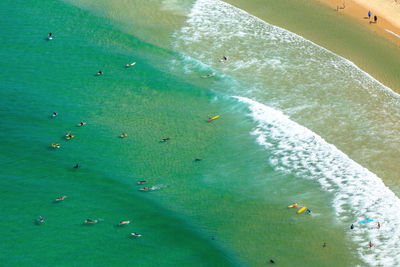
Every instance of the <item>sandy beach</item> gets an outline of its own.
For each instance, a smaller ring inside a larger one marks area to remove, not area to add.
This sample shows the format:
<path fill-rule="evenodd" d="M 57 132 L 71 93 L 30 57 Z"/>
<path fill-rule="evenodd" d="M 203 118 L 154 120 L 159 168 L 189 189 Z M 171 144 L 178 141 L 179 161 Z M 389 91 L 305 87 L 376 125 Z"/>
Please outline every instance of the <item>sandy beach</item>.
<path fill-rule="evenodd" d="M 374 1 L 370 0 L 363 1 L 359 0 L 348 0 L 344 1 L 338 0 L 332 1 L 326 0 L 322 0 L 323 3 L 331 7 L 340 14 L 344 14 L 350 16 L 358 22 L 366 26 L 371 30 L 388 38 L 400 46 L 400 1 L 390 0 L 378 0 Z M 376 23 L 374 23 L 374 15 L 378 18 Z M 368 17 L 369 10 L 371 13 L 371 18 Z"/>

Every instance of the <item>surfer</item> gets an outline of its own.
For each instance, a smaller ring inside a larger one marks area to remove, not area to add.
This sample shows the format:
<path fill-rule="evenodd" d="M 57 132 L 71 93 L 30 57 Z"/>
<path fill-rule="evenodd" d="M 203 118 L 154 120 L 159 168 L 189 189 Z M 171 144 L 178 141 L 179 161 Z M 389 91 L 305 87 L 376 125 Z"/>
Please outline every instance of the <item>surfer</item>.
<path fill-rule="evenodd" d="M 79 164 L 78 163 L 72 168 L 79 168 Z"/>
<path fill-rule="evenodd" d="M 168 137 L 167 138 L 163 138 L 161 141 L 161 142 L 165 142 L 171 139 Z"/>
<path fill-rule="evenodd" d="M 58 115 L 58 113 L 57 112 L 53 112 L 52 116 L 54 117 Z"/>
<path fill-rule="evenodd" d="M 63 196 L 58 198 L 57 197 L 56 201 L 61 201 L 65 199 L 66 197 L 67 196 Z"/>
<path fill-rule="evenodd" d="M 103 73 L 100 69 L 97 74 L 97 76 L 99 76 L 103 74 Z"/>
<path fill-rule="evenodd" d="M 307 208 L 306 212 L 307 211 L 310 215 L 311 214 L 311 210 Z"/>
<path fill-rule="evenodd" d="M 127 135 L 124 131 L 120 136 L 121 138 L 125 138 Z"/>
<path fill-rule="evenodd" d="M 195 161 L 202 161 L 202 159 L 200 158 L 196 158 Z"/>
<path fill-rule="evenodd" d="M 131 233 L 131 235 L 136 237 L 140 237 L 142 236 L 138 233 L 134 232 L 135 233 Z"/>
<path fill-rule="evenodd" d="M 52 40 L 52 35 L 51 31 L 48 35 L 48 39 L 51 40 Z"/>
<path fill-rule="evenodd" d="M 136 63 L 137 62 L 133 62 L 129 64 L 126 64 L 126 68 L 129 68 L 130 66 L 134 66 Z"/>
<path fill-rule="evenodd" d="M 39 216 L 38 221 L 39 223 L 43 223 L 44 221 L 45 220 L 41 217 L 43 216 Z"/>
<path fill-rule="evenodd" d="M 129 219 L 128 221 L 121 221 L 119 224 L 119 226 L 126 225 L 124 224 L 129 224 L 130 223 Z"/>
<path fill-rule="evenodd" d="M 60 144 L 55 144 L 53 143 L 51 144 L 53 148 L 60 148 Z"/>
<path fill-rule="evenodd" d="M 86 223 L 97 223 L 97 220 L 86 219 L 85 222 Z"/>
<path fill-rule="evenodd" d="M 272 259 L 271 258 L 269 262 L 272 264 L 274 264 L 276 262 Z"/>
<path fill-rule="evenodd" d="M 354 225 L 352 224 L 351 223 L 350 229 L 354 229 Z"/>
<path fill-rule="evenodd" d="M 377 228 L 378 229 L 380 229 L 380 223 L 378 221 Z"/>
<path fill-rule="evenodd" d="M 82 126 L 86 124 L 86 122 L 81 121 L 79 125 L 77 126 Z"/>
<path fill-rule="evenodd" d="M 227 57 L 225 56 L 223 56 L 220 61 L 222 62 L 227 61 Z"/>
<path fill-rule="evenodd" d="M 139 186 L 141 184 L 147 183 L 147 181 L 143 180 L 138 182 Z"/>
<path fill-rule="evenodd" d="M 321 246 L 324 248 L 327 246 L 326 242 L 323 242 L 325 243 Z"/>
<path fill-rule="evenodd" d="M 369 242 L 369 246 L 371 249 L 373 245 L 371 241 Z"/>

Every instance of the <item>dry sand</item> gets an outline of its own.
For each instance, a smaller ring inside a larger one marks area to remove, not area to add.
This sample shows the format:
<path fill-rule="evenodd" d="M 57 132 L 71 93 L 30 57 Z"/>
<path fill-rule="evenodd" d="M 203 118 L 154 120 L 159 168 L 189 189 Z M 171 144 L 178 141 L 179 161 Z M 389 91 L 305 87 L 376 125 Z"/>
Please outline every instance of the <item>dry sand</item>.
<path fill-rule="evenodd" d="M 327 4 L 340 14 L 345 14 L 350 16 L 354 19 L 365 25 L 375 32 L 382 35 L 396 43 L 398 45 L 400 45 L 400 0 L 321 0 L 321 2 Z M 373 19 L 375 15 L 378 17 L 377 23 L 373 23 Z M 368 18 L 368 11 L 372 11 L 371 19 Z"/>

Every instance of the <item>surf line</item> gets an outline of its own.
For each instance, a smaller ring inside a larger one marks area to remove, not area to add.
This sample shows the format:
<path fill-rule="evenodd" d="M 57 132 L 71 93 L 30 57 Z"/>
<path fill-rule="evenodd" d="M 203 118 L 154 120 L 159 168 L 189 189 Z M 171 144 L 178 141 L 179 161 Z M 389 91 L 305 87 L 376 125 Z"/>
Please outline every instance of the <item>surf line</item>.
<path fill-rule="evenodd" d="M 397 37 L 398 38 L 400 38 L 400 35 L 397 34 L 387 29 L 385 29 L 385 31 Z"/>

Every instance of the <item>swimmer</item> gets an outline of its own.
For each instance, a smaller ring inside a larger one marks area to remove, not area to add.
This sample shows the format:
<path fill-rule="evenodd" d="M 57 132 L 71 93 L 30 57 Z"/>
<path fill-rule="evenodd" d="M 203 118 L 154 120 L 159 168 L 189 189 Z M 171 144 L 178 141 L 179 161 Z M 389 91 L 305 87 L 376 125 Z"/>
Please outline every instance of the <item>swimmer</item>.
<path fill-rule="evenodd" d="M 227 57 L 225 56 L 224 56 L 219 60 L 222 62 L 227 61 Z"/>
<path fill-rule="evenodd" d="M 79 164 L 78 163 L 72 168 L 79 168 Z"/>
<path fill-rule="evenodd" d="M 87 219 L 86 218 L 85 223 L 96 223 L 99 221 L 95 220 Z"/>
<path fill-rule="evenodd" d="M 352 224 L 350 228 L 350 229 L 354 229 L 354 225 Z"/>
<path fill-rule="evenodd" d="M 78 126 L 82 126 L 86 124 L 86 122 L 81 121 L 78 125 Z"/>
<path fill-rule="evenodd" d="M 141 184 L 147 183 L 147 181 L 143 180 L 144 181 L 140 181 L 138 182 L 139 186 Z"/>
<path fill-rule="evenodd" d="M 97 74 L 97 76 L 99 76 L 103 74 L 103 73 L 100 69 Z"/>
<path fill-rule="evenodd" d="M 195 161 L 202 161 L 202 159 L 200 158 L 196 158 Z"/>
<path fill-rule="evenodd" d="M 273 264 L 276 262 L 274 260 L 273 261 L 271 258 L 269 262 Z"/>
<path fill-rule="evenodd" d="M 41 215 L 40 217 L 39 215 L 38 222 L 43 223 L 44 221 L 44 220 Z"/>
<path fill-rule="evenodd" d="M 56 201 L 60 201 L 64 200 L 67 196 L 64 196 L 57 198 Z"/>
<path fill-rule="evenodd" d="M 327 246 L 326 242 L 323 242 L 325 243 L 321 246 L 324 248 Z"/>
<path fill-rule="evenodd" d="M 69 132 L 71 131 L 67 132 L 65 136 L 68 137 L 72 136 L 71 135 L 71 132 Z"/>
<path fill-rule="evenodd" d="M 57 112 L 53 112 L 52 116 L 54 117 L 58 115 L 58 113 Z"/>
<path fill-rule="evenodd" d="M 168 137 L 167 138 L 163 138 L 160 142 L 165 142 L 171 139 Z"/>
<path fill-rule="evenodd" d="M 121 138 L 125 138 L 127 135 L 124 131 L 120 136 Z"/>
<path fill-rule="evenodd" d="M 200 77 L 205 78 L 213 77 L 215 75 L 211 74 L 207 74 Z"/>

